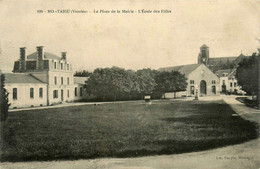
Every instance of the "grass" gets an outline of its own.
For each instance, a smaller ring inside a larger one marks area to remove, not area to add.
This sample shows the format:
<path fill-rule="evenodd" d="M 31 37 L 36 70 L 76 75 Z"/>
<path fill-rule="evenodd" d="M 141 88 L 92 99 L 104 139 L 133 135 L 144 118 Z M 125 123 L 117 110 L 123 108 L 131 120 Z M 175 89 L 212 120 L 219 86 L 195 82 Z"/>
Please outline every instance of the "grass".
<path fill-rule="evenodd" d="M 85 159 L 105 157 L 132 157 L 148 155 L 171 154 L 204 150 L 243 142 L 257 137 L 257 125 L 243 119 L 238 116 L 232 117 L 233 112 L 231 108 L 222 101 L 170 101 L 166 101 L 156 101 L 151 105 L 138 101 L 113 104 L 91 105 L 83 106 L 13 112 L 9 113 L 8 121 L 4 122 L 5 129 L 2 134 L 1 141 L 1 161 L 23 161 L 46 160 L 71 159 Z"/>

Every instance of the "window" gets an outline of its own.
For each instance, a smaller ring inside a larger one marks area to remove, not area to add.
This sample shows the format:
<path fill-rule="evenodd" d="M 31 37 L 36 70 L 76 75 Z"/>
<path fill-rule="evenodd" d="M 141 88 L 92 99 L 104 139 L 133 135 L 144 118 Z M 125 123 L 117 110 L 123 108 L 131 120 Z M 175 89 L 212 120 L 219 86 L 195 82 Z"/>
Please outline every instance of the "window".
<path fill-rule="evenodd" d="M 230 84 L 230 87 L 232 87 L 232 81 Z"/>
<path fill-rule="evenodd" d="M 215 94 L 216 94 L 216 87 L 214 86 L 212 86 L 212 93 Z"/>
<path fill-rule="evenodd" d="M 69 90 L 67 90 L 67 97 L 69 98 L 70 97 Z"/>
<path fill-rule="evenodd" d="M 17 88 L 13 88 L 13 100 L 16 100 L 17 98 Z"/>
<path fill-rule="evenodd" d="M 61 63 L 61 70 L 63 70 L 63 63 Z"/>
<path fill-rule="evenodd" d="M 75 89 L 75 96 L 77 96 L 77 86 Z"/>
<path fill-rule="evenodd" d="M 43 88 L 39 88 L 39 97 L 42 98 L 43 96 Z"/>
<path fill-rule="evenodd" d="M 194 80 L 190 80 L 190 84 L 194 84 Z"/>
<path fill-rule="evenodd" d="M 80 96 L 84 95 L 83 94 L 83 87 L 80 87 Z"/>
<path fill-rule="evenodd" d="M 58 98 L 58 90 L 53 90 L 53 98 Z"/>
<path fill-rule="evenodd" d="M 214 80 L 212 80 L 212 84 L 216 84 L 216 81 Z"/>
<path fill-rule="evenodd" d="M 67 85 L 69 85 L 69 77 L 67 77 Z"/>
<path fill-rule="evenodd" d="M 55 75 L 54 80 L 54 84 L 57 85 L 57 77 Z"/>
<path fill-rule="evenodd" d="M 191 86 L 190 89 L 190 94 L 193 95 L 194 95 L 194 86 Z"/>
<path fill-rule="evenodd" d="M 63 85 L 63 77 L 61 77 L 61 85 Z"/>
<path fill-rule="evenodd" d="M 225 80 L 223 80 L 223 85 L 225 85 Z"/>
<path fill-rule="evenodd" d="M 34 89 L 32 88 L 30 88 L 30 98 L 34 98 Z"/>
<path fill-rule="evenodd" d="M 69 64 L 67 64 L 67 70 L 69 70 Z"/>
<path fill-rule="evenodd" d="M 54 68 L 57 69 L 57 64 L 58 63 L 54 62 Z"/>
<path fill-rule="evenodd" d="M 202 57 L 206 57 L 206 50 L 202 50 Z"/>
<path fill-rule="evenodd" d="M 234 87 L 238 86 L 237 85 L 236 81 L 235 83 L 234 81 Z"/>

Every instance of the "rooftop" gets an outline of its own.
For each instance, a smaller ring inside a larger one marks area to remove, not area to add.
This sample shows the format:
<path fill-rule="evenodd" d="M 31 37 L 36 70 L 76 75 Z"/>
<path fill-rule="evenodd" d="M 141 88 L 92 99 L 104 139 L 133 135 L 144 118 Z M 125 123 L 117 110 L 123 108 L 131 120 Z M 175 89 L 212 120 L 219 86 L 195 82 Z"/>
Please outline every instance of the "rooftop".
<path fill-rule="evenodd" d="M 231 74 L 234 70 L 235 69 L 222 69 L 215 72 L 215 74 L 219 77 L 223 77 L 224 75 L 222 74 L 227 74 L 228 77 L 230 73 Z"/>
<path fill-rule="evenodd" d="M 170 67 L 160 68 L 157 70 L 162 71 L 178 71 L 183 74 L 187 77 L 190 73 L 200 66 L 202 64 L 188 64 L 190 65 L 185 65 Z"/>
<path fill-rule="evenodd" d="M 6 73 L 5 76 L 5 83 L 26 83 L 41 84 L 45 84 L 45 83 L 32 76 L 28 74 L 22 73 Z"/>
<path fill-rule="evenodd" d="M 58 56 L 54 54 L 48 52 L 44 52 L 44 58 L 49 59 L 54 59 L 61 60 L 61 57 Z M 27 59 L 37 59 L 37 52 L 35 52 L 27 56 Z"/>

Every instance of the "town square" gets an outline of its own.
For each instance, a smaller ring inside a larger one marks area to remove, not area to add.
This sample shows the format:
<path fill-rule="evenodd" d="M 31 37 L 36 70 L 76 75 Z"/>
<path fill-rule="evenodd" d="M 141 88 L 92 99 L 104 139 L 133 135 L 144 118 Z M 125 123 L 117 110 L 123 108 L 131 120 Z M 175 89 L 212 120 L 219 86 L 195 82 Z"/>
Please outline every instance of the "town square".
<path fill-rule="evenodd" d="M 141 3 L 126 0 L 122 2 L 58 1 L 45 3 L 39 0 L 32 3 L 28 0 L 21 2 L 15 1 L 0 1 L 0 74 L 1 78 L 0 89 L 1 107 L 0 120 L 0 167 L 4 169 L 33 169 L 112 168 L 127 169 L 142 168 L 149 169 L 162 168 L 229 169 L 260 168 L 259 142 L 260 106 L 259 74 L 260 58 L 260 26 L 258 22 L 260 15 L 260 4 L 257 0 L 207 1 L 193 0 L 189 1 L 171 1 Z M 7 16 L 9 10 L 17 12 Z M 82 12 L 76 14 L 73 10 Z"/>

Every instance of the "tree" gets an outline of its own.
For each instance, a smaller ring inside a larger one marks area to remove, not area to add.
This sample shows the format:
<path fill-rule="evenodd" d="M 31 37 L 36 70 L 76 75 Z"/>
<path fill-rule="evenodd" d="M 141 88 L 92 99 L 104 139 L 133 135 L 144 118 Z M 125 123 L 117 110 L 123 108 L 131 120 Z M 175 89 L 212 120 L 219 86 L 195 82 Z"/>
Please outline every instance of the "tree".
<path fill-rule="evenodd" d="M 0 119 L 1 121 L 5 121 L 7 119 L 8 115 L 8 109 L 10 105 L 8 99 L 8 94 L 5 88 L 5 75 L 0 73 L 1 81 L 0 88 L 1 96 L 0 94 L 1 98 L 1 110 Z"/>
<path fill-rule="evenodd" d="M 138 70 L 137 72 L 116 67 L 106 68 L 95 69 L 89 78 L 85 86 L 88 92 L 100 97 L 104 100 L 108 98 L 112 98 L 116 101 L 120 96 L 120 99 L 131 99 L 132 95 L 136 96 L 141 95 L 143 99 L 143 94 L 150 94 L 154 89 L 156 84 L 154 78 L 156 71 L 150 69 L 146 69 Z"/>
<path fill-rule="evenodd" d="M 97 69 L 96 68 L 89 78 L 85 86 L 91 93 L 97 96 L 99 96 L 103 98 L 104 101 L 106 94 L 107 96 L 107 89 L 106 87 L 109 81 L 106 75 L 107 67 L 106 69 L 100 68 Z"/>
<path fill-rule="evenodd" d="M 99 96 L 100 97 L 104 100 L 109 97 L 111 98 L 111 97 L 115 100 L 117 100 L 117 96 L 122 96 L 130 93 L 132 89 L 132 79 L 128 77 L 129 73 L 125 70 L 121 68 L 115 67 L 111 67 L 113 68 L 103 68 L 95 69 L 91 76 L 89 78 L 85 86 L 87 89 L 89 91 L 95 95 Z"/>
<path fill-rule="evenodd" d="M 255 52 L 251 57 L 243 59 L 242 62 L 239 63 L 236 73 L 236 77 L 240 86 L 242 86 L 242 90 L 246 91 L 247 93 L 252 95 L 255 96 L 259 103 L 260 98 L 260 92 L 259 85 L 260 87 L 259 81 L 259 77 L 260 65 L 259 67 L 260 61 L 260 54 L 257 55 Z M 258 107 L 259 105 L 258 103 Z"/>
<path fill-rule="evenodd" d="M 156 87 L 156 91 L 158 91 L 164 93 L 170 92 L 174 92 L 174 98 L 176 98 L 176 92 L 185 91 L 187 86 L 186 78 L 184 75 L 177 71 L 173 71 L 169 72 L 164 71 L 159 73 L 158 73 L 155 79 L 156 83 L 157 83 Z M 165 94 L 164 97 L 165 99 Z"/>
<path fill-rule="evenodd" d="M 76 71 L 74 74 L 74 76 L 81 77 L 89 77 L 92 73 L 86 70 L 81 70 L 83 71 Z"/>
<path fill-rule="evenodd" d="M 142 69 L 137 71 L 136 73 L 137 79 L 136 78 L 138 85 L 138 93 L 142 94 L 141 95 L 142 100 L 143 99 L 143 95 L 146 94 L 151 94 L 153 90 L 154 90 L 156 85 L 155 79 L 156 71 L 154 70 L 152 70 L 148 68 L 146 69 Z"/>

